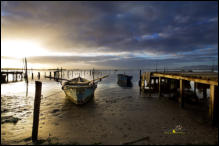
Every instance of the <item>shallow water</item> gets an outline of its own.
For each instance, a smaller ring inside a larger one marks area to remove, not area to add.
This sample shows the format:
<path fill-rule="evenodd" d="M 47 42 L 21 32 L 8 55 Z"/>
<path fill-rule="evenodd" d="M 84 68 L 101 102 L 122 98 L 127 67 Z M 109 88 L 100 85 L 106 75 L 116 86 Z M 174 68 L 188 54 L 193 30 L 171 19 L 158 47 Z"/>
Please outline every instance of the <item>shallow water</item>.
<path fill-rule="evenodd" d="M 202 115 L 203 111 L 197 111 L 196 115 L 187 111 L 182 112 L 173 101 L 168 102 L 159 100 L 156 95 L 151 98 L 141 98 L 143 97 L 148 97 L 139 93 L 138 81 L 139 79 L 139 71 L 125 71 L 126 74 L 133 76 L 132 82 L 134 86 L 130 87 L 120 87 L 117 83 L 117 73 L 124 73 L 124 71 L 96 71 L 94 78 L 109 74 L 109 76 L 98 83 L 98 86 L 95 92 L 95 96 L 91 101 L 84 105 L 80 106 L 75 105 L 66 98 L 64 93 L 61 88 L 61 83 L 49 79 L 44 77 L 45 72 L 43 71 L 39 80 L 42 81 L 42 94 L 40 110 L 39 138 L 46 140 L 47 144 L 49 137 L 55 138 L 51 141 L 57 141 L 61 143 L 71 143 L 78 142 L 84 144 L 91 144 L 100 142 L 106 144 L 121 144 L 131 139 L 136 139 L 144 133 L 156 131 L 163 127 L 167 128 L 172 123 L 172 127 L 179 123 L 183 123 L 189 127 L 196 124 L 186 120 L 184 122 L 184 115 L 188 120 L 190 117 Z M 6 84 L 1 84 L 1 139 L 3 144 L 13 144 L 17 143 L 22 144 L 31 144 L 30 138 L 32 130 L 33 103 L 35 92 L 35 80 L 38 80 L 36 74 L 37 76 L 38 71 L 34 71 L 34 80 L 31 79 L 31 72 L 29 72 L 29 82 L 27 85 L 24 81 Z M 63 78 L 69 79 L 80 76 L 88 79 L 92 79 L 92 76 L 89 71 L 69 71 L 65 71 Z M 161 115 L 166 120 L 174 118 L 172 122 L 163 124 L 158 122 Z M 162 112 L 166 111 L 167 113 L 173 110 L 174 108 L 178 109 L 169 115 L 164 116 Z M 203 121 L 203 117 L 197 117 L 195 121 L 199 120 Z M 214 139 L 215 130 L 209 138 Z M 149 128 L 141 128 L 140 124 L 142 124 Z M 202 94 L 198 92 L 199 98 L 202 98 Z M 47 71 L 45 75 L 49 76 L 49 71 Z M 148 117 L 151 121 L 147 121 Z M 157 137 L 158 135 L 153 136 Z"/>

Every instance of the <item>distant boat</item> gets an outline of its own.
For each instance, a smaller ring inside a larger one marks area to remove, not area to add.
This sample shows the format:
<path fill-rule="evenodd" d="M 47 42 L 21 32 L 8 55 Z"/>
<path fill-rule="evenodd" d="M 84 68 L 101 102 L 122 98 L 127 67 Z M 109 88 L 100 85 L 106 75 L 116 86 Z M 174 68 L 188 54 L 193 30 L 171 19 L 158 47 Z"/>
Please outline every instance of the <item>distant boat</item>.
<path fill-rule="evenodd" d="M 120 85 L 125 86 L 129 86 L 133 84 L 131 82 L 132 76 L 127 75 L 123 74 L 118 74 L 118 82 L 116 82 Z"/>
<path fill-rule="evenodd" d="M 107 77 L 108 75 L 90 81 L 84 78 L 79 77 L 71 80 L 69 80 L 63 84 L 62 88 L 64 91 L 66 95 L 73 103 L 78 104 L 83 104 L 87 102 L 93 97 L 94 97 L 94 93 L 96 88 L 97 88 L 97 82 L 95 82 L 96 80 L 101 81 L 101 79 Z"/>

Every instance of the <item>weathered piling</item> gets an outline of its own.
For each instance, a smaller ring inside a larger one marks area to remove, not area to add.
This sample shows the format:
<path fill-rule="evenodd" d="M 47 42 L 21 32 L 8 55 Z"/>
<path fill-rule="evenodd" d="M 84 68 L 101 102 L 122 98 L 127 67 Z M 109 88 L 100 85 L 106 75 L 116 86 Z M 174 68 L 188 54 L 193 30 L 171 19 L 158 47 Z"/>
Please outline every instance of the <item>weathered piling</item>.
<path fill-rule="evenodd" d="M 92 73 L 93 79 L 94 81 L 94 67 Z"/>
<path fill-rule="evenodd" d="M 63 75 L 62 74 L 62 67 L 61 70 L 61 79 Z"/>
<path fill-rule="evenodd" d="M 40 107 L 41 95 L 42 83 L 39 81 L 35 81 L 36 89 L 35 88 L 35 93 L 34 108 L 33 122 L 32 133 L 32 141 L 37 141 L 38 137 L 38 133 L 39 119 Z"/>
<path fill-rule="evenodd" d="M 13 71 L 12 75 L 13 83 L 14 81 L 14 73 Z"/>
<path fill-rule="evenodd" d="M 17 74 L 16 72 L 15 81 L 17 81 Z"/>
<path fill-rule="evenodd" d="M 54 79 L 56 79 L 56 72 L 54 72 Z"/>
<path fill-rule="evenodd" d="M 40 79 L 40 72 L 38 72 L 38 79 Z"/>
<path fill-rule="evenodd" d="M 25 79 L 28 84 L 28 75 L 27 62 L 26 57 L 25 60 Z"/>
<path fill-rule="evenodd" d="M 159 88 L 158 86 L 158 96 L 160 99 L 161 95 L 161 80 L 162 82 L 161 77 L 159 77 L 158 82 L 159 86 L 158 84 Z"/>
<path fill-rule="evenodd" d="M 212 121 L 213 126 L 214 125 L 218 124 L 218 105 L 219 107 L 218 102 L 218 86 L 212 85 L 210 85 L 210 94 L 209 109 L 209 116 Z"/>
<path fill-rule="evenodd" d="M 178 100 L 179 102 L 180 107 L 182 107 L 183 109 L 184 105 L 184 96 L 183 93 L 185 84 L 184 86 L 184 80 L 181 79 L 180 82 L 180 95 Z"/>
<path fill-rule="evenodd" d="M 203 88 L 203 98 L 206 99 L 207 99 L 207 88 Z"/>
<path fill-rule="evenodd" d="M 141 90 L 141 84 L 142 80 L 141 71 L 140 69 L 139 75 L 140 77 L 139 82 L 140 92 Z"/>
<path fill-rule="evenodd" d="M 8 81 L 8 77 L 9 79 L 8 75 L 9 75 L 7 71 L 7 83 Z"/>

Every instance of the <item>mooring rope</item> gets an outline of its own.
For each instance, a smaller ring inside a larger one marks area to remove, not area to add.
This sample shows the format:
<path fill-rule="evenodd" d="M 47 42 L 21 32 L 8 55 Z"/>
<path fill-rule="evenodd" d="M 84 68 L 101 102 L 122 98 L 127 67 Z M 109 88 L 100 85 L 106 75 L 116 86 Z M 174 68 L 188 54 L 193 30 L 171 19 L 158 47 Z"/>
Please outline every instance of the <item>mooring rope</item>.
<path fill-rule="evenodd" d="M 62 92 L 64 91 L 57 91 L 59 92 L 55 92 L 54 94 L 49 95 L 45 97 L 44 98 L 52 96 L 58 93 Z M 40 96 L 43 98 L 43 95 Z"/>

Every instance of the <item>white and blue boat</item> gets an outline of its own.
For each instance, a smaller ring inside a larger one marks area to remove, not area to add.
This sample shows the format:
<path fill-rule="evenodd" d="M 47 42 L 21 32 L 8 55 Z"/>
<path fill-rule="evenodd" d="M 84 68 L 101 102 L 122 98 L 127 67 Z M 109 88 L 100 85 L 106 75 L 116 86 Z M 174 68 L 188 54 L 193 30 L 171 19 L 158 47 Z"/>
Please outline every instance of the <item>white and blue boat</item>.
<path fill-rule="evenodd" d="M 69 80 L 63 84 L 62 88 L 64 91 L 66 95 L 73 103 L 78 104 L 83 104 L 89 101 L 89 99 L 93 98 L 94 96 L 95 89 L 97 88 L 97 83 L 99 80 L 100 82 L 102 78 L 108 77 L 108 75 L 100 78 L 98 78 L 94 80 L 90 81 L 84 78 L 78 77 L 71 80 Z"/>
<path fill-rule="evenodd" d="M 64 83 L 62 87 L 66 95 L 73 103 L 78 104 L 83 104 L 85 103 L 94 96 L 94 92 L 97 87 L 97 84 L 91 82 L 84 78 L 78 77 Z"/>

